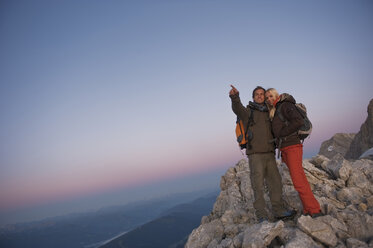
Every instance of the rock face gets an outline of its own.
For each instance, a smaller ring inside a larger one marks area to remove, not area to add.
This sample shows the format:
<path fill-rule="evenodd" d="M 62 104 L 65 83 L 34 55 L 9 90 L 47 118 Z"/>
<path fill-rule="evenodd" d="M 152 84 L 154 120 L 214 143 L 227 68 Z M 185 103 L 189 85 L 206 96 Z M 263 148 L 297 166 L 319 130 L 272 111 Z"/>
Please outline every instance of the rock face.
<path fill-rule="evenodd" d="M 283 196 L 289 208 L 297 209 L 298 213 L 294 220 L 276 221 L 270 215 L 270 222 L 257 223 L 253 207 L 253 194 L 251 188 L 249 165 L 246 160 L 241 160 L 233 167 L 227 170 L 220 183 L 221 191 L 209 216 L 204 216 L 199 227 L 193 230 L 188 239 L 185 248 L 205 248 L 276 247 L 292 248 L 299 247 L 373 247 L 373 161 L 368 159 L 349 161 L 338 155 L 331 159 L 319 154 L 311 159 L 304 160 L 303 165 L 305 172 L 316 198 L 320 203 L 324 216 L 313 218 L 302 215 L 302 207 L 298 194 L 293 187 L 287 167 L 279 162 L 279 168 L 283 181 L 284 188 Z M 271 213 L 269 199 L 266 198 L 268 213 Z"/>
<path fill-rule="evenodd" d="M 349 149 L 346 154 L 346 158 L 351 159 L 357 159 L 361 155 L 367 150 L 373 147 L 373 99 L 371 99 L 367 109 L 368 115 L 366 120 L 362 125 L 359 132 L 358 132 L 353 140 Z"/>
<path fill-rule="evenodd" d="M 328 140 L 323 142 L 320 148 L 319 153 L 320 155 L 324 155 L 326 157 L 330 159 L 334 157 L 337 154 L 341 154 L 344 158 L 349 150 L 351 144 L 356 135 L 356 134 L 351 133 L 347 134 L 343 133 L 336 133 L 332 138 Z"/>
<path fill-rule="evenodd" d="M 369 149 L 362 154 L 359 158 L 360 159 L 365 158 L 373 160 L 373 147 Z"/>

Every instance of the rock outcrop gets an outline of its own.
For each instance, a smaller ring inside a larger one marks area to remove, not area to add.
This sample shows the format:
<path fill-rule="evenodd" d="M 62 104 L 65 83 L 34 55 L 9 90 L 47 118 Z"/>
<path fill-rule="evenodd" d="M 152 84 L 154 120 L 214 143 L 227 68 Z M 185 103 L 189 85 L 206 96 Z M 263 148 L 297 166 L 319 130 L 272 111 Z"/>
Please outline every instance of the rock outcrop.
<path fill-rule="evenodd" d="M 351 143 L 351 145 L 349 149 L 346 154 L 346 158 L 351 159 L 356 159 L 360 157 L 365 151 L 373 147 L 373 99 L 371 99 L 367 109 L 368 115 L 366 120 L 362 125 L 359 132 L 356 135 Z"/>
<path fill-rule="evenodd" d="M 364 158 L 373 160 L 373 147 L 369 149 L 362 154 L 359 158 L 360 159 Z"/>
<path fill-rule="evenodd" d="M 324 156 L 330 159 L 334 157 L 337 154 L 341 154 L 344 158 L 349 150 L 352 142 L 356 135 L 357 134 L 351 133 L 337 133 L 330 139 L 322 143 L 319 152 L 319 154 Z"/>
<path fill-rule="evenodd" d="M 373 160 L 363 159 L 348 162 L 342 155 L 338 154 L 331 159 L 321 155 L 303 161 L 304 170 L 314 193 L 322 208 L 324 215 L 316 218 L 302 215 L 302 207 L 298 194 L 294 188 L 286 165 L 278 162 L 283 181 L 284 189 L 283 196 L 289 208 L 295 208 L 299 212 L 293 220 L 281 221 L 276 221 L 270 215 L 270 222 L 257 223 L 253 207 L 253 195 L 251 187 L 249 166 L 247 160 L 241 160 L 233 167 L 227 170 L 220 183 L 221 191 L 209 216 L 203 217 L 200 226 L 191 233 L 185 248 L 213 248 L 282 247 L 286 248 L 311 247 L 373 247 Z M 266 198 L 268 213 L 271 213 L 269 199 Z"/>

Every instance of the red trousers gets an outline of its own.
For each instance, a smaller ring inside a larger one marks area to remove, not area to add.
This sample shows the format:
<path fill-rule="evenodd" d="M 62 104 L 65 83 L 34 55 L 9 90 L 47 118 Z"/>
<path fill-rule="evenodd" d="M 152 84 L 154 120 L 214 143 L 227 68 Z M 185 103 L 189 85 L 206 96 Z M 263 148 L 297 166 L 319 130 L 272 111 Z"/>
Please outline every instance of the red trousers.
<path fill-rule="evenodd" d="M 282 161 L 286 164 L 289 169 L 291 178 L 294 186 L 299 195 L 303 205 L 303 209 L 304 215 L 308 213 L 312 215 L 320 212 L 321 211 L 320 206 L 318 202 L 315 198 L 311 190 L 310 186 L 303 169 L 302 164 L 303 144 L 298 144 L 296 145 L 292 145 L 281 149 L 281 153 Z"/>

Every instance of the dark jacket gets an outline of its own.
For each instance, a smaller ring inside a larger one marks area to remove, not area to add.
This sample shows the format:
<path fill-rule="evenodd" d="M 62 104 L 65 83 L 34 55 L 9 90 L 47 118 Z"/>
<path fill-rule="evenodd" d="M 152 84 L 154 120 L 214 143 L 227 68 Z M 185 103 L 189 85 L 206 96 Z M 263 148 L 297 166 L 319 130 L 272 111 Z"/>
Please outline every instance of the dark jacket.
<path fill-rule="evenodd" d="M 295 104 L 296 102 L 294 98 L 290 95 L 285 93 L 280 95 L 280 99 L 276 105 L 276 111 L 274 117 L 272 121 L 272 130 L 275 137 L 282 140 L 280 146 L 282 148 L 292 145 L 299 144 L 301 143 L 299 138 L 297 132 L 304 123 L 303 119 L 301 115 L 296 108 Z M 281 120 L 278 114 L 279 108 L 284 119 L 285 118 L 286 122 Z"/>
<path fill-rule="evenodd" d="M 252 140 L 250 141 L 251 147 L 247 146 L 246 153 L 248 155 L 256 153 L 266 153 L 273 152 L 274 154 L 275 149 L 273 140 L 273 136 L 271 130 L 271 125 L 268 112 L 262 112 L 258 110 L 254 109 L 253 114 L 253 125 L 249 126 L 249 130 L 252 132 L 253 136 Z M 239 95 L 237 94 L 235 95 L 231 95 L 230 97 L 232 101 L 232 109 L 235 114 L 242 120 L 245 128 L 246 129 L 250 118 L 251 112 L 250 108 L 244 107 L 240 100 Z"/>

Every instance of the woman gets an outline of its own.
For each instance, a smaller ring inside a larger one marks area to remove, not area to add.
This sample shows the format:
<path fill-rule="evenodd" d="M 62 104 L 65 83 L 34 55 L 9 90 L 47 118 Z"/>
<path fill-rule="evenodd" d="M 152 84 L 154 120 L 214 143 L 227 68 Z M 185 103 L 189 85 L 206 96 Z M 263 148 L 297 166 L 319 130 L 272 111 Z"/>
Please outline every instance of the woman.
<path fill-rule="evenodd" d="M 305 175 L 302 165 L 302 160 L 303 146 L 297 134 L 299 127 L 303 125 L 303 119 L 302 117 L 296 108 L 295 103 L 295 99 L 290 95 L 285 93 L 280 95 L 278 93 L 274 88 L 269 88 L 265 94 L 267 103 L 270 109 L 269 114 L 272 121 L 272 130 L 277 142 L 278 147 L 281 152 L 282 161 L 288 166 L 293 183 L 293 184 L 299 195 L 303 205 L 303 213 L 314 218 L 322 215 L 320 205 L 313 195 L 308 181 Z M 286 121 L 282 121 L 276 112 L 276 108 L 280 111 L 285 120 Z"/>

